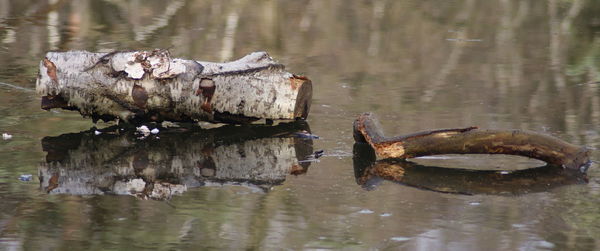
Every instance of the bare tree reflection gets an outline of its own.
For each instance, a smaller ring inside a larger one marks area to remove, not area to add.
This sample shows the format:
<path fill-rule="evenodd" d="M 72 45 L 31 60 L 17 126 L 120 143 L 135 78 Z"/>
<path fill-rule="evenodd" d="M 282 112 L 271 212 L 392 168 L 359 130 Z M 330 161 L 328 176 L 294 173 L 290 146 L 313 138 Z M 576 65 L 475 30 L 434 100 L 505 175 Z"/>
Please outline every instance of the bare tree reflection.
<path fill-rule="evenodd" d="M 133 195 L 143 198 L 168 199 L 173 195 L 183 193 L 189 188 L 203 186 L 240 185 L 253 189 L 267 191 L 272 186 L 281 184 L 289 173 L 301 174 L 306 172 L 310 162 L 300 161 L 312 153 L 312 139 L 298 137 L 297 133 L 308 129 L 307 124 L 299 122 L 272 127 L 262 126 L 250 126 L 240 127 L 228 126 L 209 130 L 193 129 L 166 130 L 157 135 L 143 138 L 131 131 L 123 131 L 118 128 L 110 128 L 98 136 L 93 130 L 71 134 L 64 134 L 57 137 L 45 137 L 42 141 L 43 150 L 47 152 L 46 161 L 39 166 L 39 175 L 42 189 L 49 193 L 86 194 L 110 194 Z"/>

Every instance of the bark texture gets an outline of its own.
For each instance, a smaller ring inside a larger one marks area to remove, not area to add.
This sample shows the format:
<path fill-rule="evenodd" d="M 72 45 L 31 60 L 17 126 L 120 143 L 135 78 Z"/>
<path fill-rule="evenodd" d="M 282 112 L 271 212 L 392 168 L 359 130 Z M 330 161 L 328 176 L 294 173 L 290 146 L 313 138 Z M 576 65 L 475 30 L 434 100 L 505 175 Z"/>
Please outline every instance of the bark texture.
<path fill-rule="evenodd" d="M 118 51 L 110 53 L 94 53 L 83 51 L 49 52 L 40 63 L 36 87 L 37 92 L 42 96 L 42 109 L 61 108 L 71 110 L 77 110 L 84 116 L 88 116 L 95 120 L 122 120 L 128 122 L 167 121 L 200 121 L 234 123 L 246 123 L 260 119 L 281 120 L 305 119 L 309 113 L 312 95 L 312 84 L 309 79 L 286 72 L 283 65 L 276 62 L 265 52 L 252 53 L 236 61 L 225 63 L 215 63 L 173 58 L 166 49 L 152 51 Z"/>
<path fill-rule="evenodd" d="M 372 113 L 361 114 L 354 124 L 354 133 L 355 141 L 368 143 L 375 151 L 376 155 L 380 158 L 397 158 L 404 159 L 423 156 L 446 154 L 497 154 L 518 155 L 541 160 L 549 164 L 571 169 L 587 169 L 590 163 L 588 148 L 574 145 L 551 136 L 529 131 L 513 130 L 481 130 L 476 127 L 472 127 L 457 129 L 446 129 L 420 132 L 403 136 L 387 138 L 383 135 L 379 122 Z"/>
<path fill-rule="evenodd" d="M 42 138 L 43 151 L 47 152 L 46 161 L 39 166 L 41 189 L 49 193 L 88 194 L 120 194 L 155 199 L 167 199 L 174 195 L 185 192 L 189 188 L 203 186 L 239 185 L 264 191 L 275 185 L 281 184 L 289 174 L 304 174 L 311 162 L 299 162 L 312 153 L 312 139 L 296 138 L 294 133 L 308 129 L 306 124 L 293 123 L 274 126 L 263 126 L 223 127 L 209 130 L 175 131 L 180 129 L 161 130 L 158 136 L 143 137 L 130 131 L 106 129 L 99 136 L 92 131 Z"/>

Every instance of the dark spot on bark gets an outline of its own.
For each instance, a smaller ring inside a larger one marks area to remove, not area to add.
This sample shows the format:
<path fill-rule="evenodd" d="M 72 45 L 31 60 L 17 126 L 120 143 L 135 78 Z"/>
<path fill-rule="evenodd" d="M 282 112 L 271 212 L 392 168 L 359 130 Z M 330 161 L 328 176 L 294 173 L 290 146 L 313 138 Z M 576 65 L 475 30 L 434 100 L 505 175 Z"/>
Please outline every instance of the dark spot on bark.
<path fill-rule="evenodd" d="M 47 58 L 44 58 L 43 63 L 44 65 L 47 69 L 47 74 L 51 79 L 54 83 L 54 84 L 58 84 L 57 69 L 54 63 Z"/>
<path fill-rule="evenodd" d="M 200 169 L 200 174 L 205 177 L 211 177 L 215 175 L 216 173 L 216 166 L 212 157 L 207 157 L 207 158 L 202 161 L 202 162 L 198 164 L 198 168 Z"/>
<path fill-rule="evenodd" d="M 239 112 L 243 111 L 243 110 L 245 106 L 245 101 L 244 100 L 240 101 L 241 102 L 237 105 L 238 111 L 241 111 Z"/>
<path fill-rule="evenodd" d="M 138 53 L 135 57 L 135 62 L 141 63 L 142 62 L 146 59 L 145 55 L 142 53 Z"/>
<path fill-rule="evenodd" d="M 123 78 L 127 77 L 128 74 L 124 71 L 113 71 L 108 73 L 110 77 L 115 78 Z"/>
<path fill-rule="evenodd" d="M 135 83 L 132 89 L 132 95 L 135 105 L 142 109 L 146 108 L 147 101 L 148 99 L 148 95 L 146 91 L 143 87 L 136 84 Z"/>
<path fill-rule="evenodd" d="M 202 105 L 201 104 L 201 109 L 208 113 L 212 113 L 212 107 L 210 103 L 214 94 L 216 87 L 214 82 L 212 79 L 204 78 L 200 80 L 200 82 L 198 90 L 196 91 L 196 95 L 200 95 L 201 93 L 204 98 L 204 101 Z"/>
<path fill-rule="evenodd" d="M 244 150 L 245 149 L 240 148 L 239 150 L 238 148 L 238 153 L 241 158 L 246 158 L 246 154 Z"/>

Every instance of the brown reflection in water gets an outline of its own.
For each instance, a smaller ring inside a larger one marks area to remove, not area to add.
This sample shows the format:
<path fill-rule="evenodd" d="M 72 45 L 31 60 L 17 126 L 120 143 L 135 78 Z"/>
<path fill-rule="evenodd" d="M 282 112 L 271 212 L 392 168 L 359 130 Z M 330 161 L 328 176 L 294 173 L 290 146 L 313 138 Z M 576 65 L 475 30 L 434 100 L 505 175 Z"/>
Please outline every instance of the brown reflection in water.
<path fill-rule="evenodd" d="M 39 175 L 42 190 L 54 194 L 111 194 L 132 195 L 143 198 L 160 199 L 168 199 L 173 195 L 182 193 L 193 187 L 229 184 L 240 185 L 266 191 L 272 186 L 283 183 L 287 175 L 292 174 L 296 175 L 305 173 L 311 163 L 302 161 L 312 153 L 312 138 L 298 138 L 297 133 L 310 129 L 304 121 L 271 127 L 267 126 L 227 126 L 210 130 L 194 129 L 165 129 L 158 134 L 144 137 L 138 134 L 115 127 L 102 130 L 102 134 L 96 135 L 93 130 L 42 139 L 43 150 L 47 152 L 46 161 L 39 166 Z"/>
<path fill-rule="evenodd" d="M 401 184 L 422 189 L 445 193 L 451 193 L 472 195 L 477 194 L 504 195 L 514 195 L 546 191 L 561 186 L 577 184 L 586 184 L 588 180 L 586 173 L 578 170 L 568 170 L 558 166 L 545 166 L 513 171 L 473 170 L 454 168 L 447 168 L 431 166 L 426 166 L 403 160 L 394 160 L 390 159 L 375 161 L 374 151 L 366 144 L 356 143 L 354 147 L 354 170 L 357 183 L 367 189 L 374 189 L 381 180 L 388 180 Z"/>

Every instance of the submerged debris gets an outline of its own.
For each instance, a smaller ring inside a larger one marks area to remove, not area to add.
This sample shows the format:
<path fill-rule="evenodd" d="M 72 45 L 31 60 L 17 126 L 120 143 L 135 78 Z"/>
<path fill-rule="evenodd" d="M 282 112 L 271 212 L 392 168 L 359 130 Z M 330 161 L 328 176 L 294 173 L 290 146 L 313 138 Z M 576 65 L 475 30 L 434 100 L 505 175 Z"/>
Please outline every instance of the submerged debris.
<path fill-rule="evenodd" d="M 139 127 L 136 127 L 136 129 L 137 133 L 141 134 L 145 137 L 149 136 L 151 132 L 147 126 L 143 125 Z"/>
<path fill-rule="evenodd" d="M 8 140 L 12 139 L 13 136 L 7 133 L 3 133 L 2 136 L 3 140 Z"/>
<path fill-rule="evenodd" d="M 363 209 L 358 212 L 360 214 L 370 214 L 374 213 L 374 211 L 367 209 Z"/>

